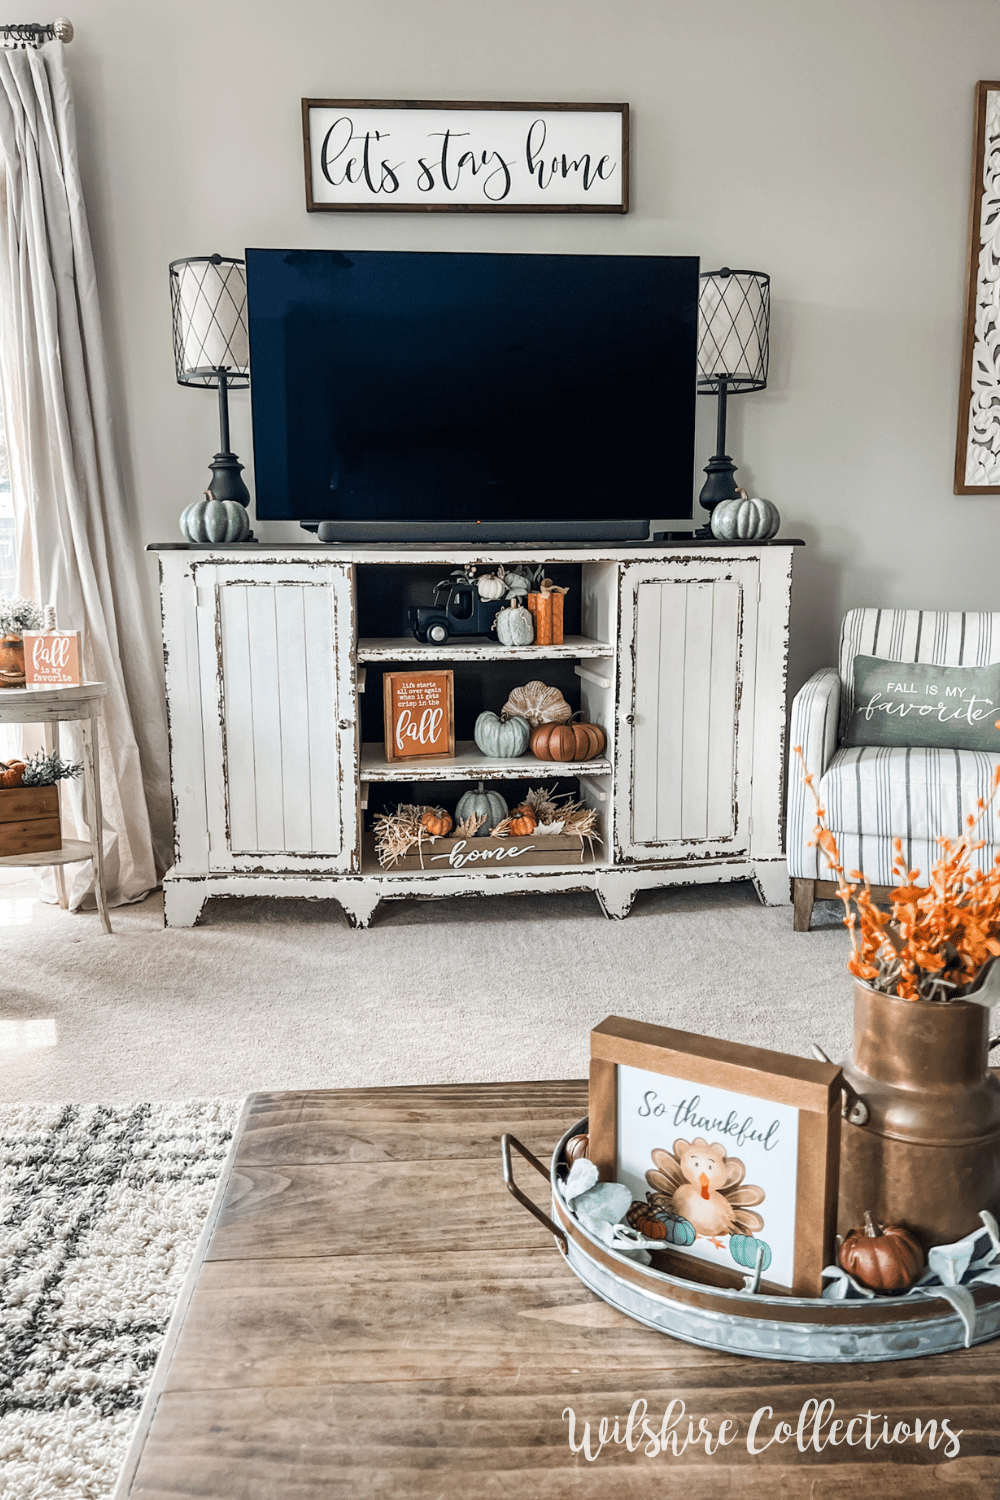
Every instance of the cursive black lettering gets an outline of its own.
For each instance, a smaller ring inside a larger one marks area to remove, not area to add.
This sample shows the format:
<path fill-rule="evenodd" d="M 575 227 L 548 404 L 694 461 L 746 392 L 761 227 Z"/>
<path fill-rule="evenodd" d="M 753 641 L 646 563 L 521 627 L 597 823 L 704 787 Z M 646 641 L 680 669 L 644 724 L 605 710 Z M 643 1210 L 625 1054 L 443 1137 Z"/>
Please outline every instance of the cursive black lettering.
<path fill-rule="evenodd" d="M 442 136 L 442 148 L 439 163 L 443 185 L 450 191 L 453 191 L 457 185 L 457 179 L 453 182 L 449 174 L 449 164 L 448 157 L 449 147 L 453 136 L 467 136 L 470 132 L 452 132 L 449 128 L 442 132 L 431 132 L 431 134 Z"/>
<path fill-rule="evenodd" d="M 324 138 L 321 150 L 321 169 L 325 178 L 333 187 L 341 186 L 345 181 L 352 184 L 359 180 L 361 173 L 356 157 L 352 157 L 347 160 L 342 176 L 336 178 L 331 173 L 331 165 L 339 160 L 355 138 L 352 121 L 349 117 L 341 117 L 331 125 Z"/>
<path fill-rule="evenodd" d="M 425 192 L 433 190 L 435 184 L 435 180 L 433 172 L 423 157 L 417 158 L 420 169 L 417 179 L 417 187 L 419 191 Z"/>

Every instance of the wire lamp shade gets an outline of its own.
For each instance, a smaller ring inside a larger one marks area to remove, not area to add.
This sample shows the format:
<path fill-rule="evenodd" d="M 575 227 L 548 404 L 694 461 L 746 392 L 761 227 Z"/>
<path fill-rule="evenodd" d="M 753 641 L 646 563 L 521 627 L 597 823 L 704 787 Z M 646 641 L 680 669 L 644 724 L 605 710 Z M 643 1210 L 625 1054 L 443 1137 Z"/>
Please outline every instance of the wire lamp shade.
<path fill-rule="evenodd" d="M 175 368 L 177 382 L 187 386 L 214 387 L 219 385 L 220 371 L 224 371 L 229 389 L 243 388 L 249 384 L 249 352 L 246 305 L 247 295 L 244 261 L 216 254 L 208 257 L 191 257 L 169 263 Z"/>
<path fill-rule="evenodd" d="M 700 278 L 698 339 L 698 387 L 705 393 L 716 393 L 724 383 L 730 394 L 766 388 L 769 356 L 770 279 L 767 274 L 755 271 L 724 269 L 703 273 Z"/>

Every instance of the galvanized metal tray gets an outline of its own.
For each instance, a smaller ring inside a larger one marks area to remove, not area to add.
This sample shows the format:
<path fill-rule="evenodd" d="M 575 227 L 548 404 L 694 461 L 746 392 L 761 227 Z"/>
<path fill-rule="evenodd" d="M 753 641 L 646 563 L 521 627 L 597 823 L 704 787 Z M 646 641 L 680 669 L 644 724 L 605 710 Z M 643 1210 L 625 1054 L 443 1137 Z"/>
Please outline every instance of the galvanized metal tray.
<path fill-rule="evenodd" d="M 568 1167 L 564 1149 L 569 1137 L 588 1131 L 586 1117 L 569 1128 L 556 1146 L 549 1169 L 509 1133 L 503 1137 L 502 1148 L 505 1182 L 518 1201 L 551 1231 L 571 1270 L 594 1293 L 620 1311 L 651 1328 L 692 1344 L 760 1358 L 807 1362 L 877 1362 L 920 1357 L 966 1347 L 966 1328 L 947 1300 L 930 1296 L 841 1301 L 787 1297 L 710 1286 L 642 1265 L 592 1236 L 570 1213 L 557 1187 Z M 1000 1287 L 971 1286 L 977 1310 L 973 1343 L 985 1342 L 1000 1334 Z M 520 1190 L 513 1178 L 511 1150 L 516 1150 L 551 1184 L 551 1217 Z"/>

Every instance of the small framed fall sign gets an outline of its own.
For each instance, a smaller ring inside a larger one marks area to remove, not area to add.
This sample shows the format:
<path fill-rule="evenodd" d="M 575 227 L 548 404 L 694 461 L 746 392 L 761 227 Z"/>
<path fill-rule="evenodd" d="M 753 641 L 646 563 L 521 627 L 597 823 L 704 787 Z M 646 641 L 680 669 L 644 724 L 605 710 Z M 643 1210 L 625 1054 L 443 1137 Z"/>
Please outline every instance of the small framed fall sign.
<path fill-rule="evenodd" d="M 454 673 L 450 670 L 433 671 L 385 672 L 383 679 L 385 758 L 389 762 L 428 757 L 447 757 L 455 755 L 454 718 Z"/>
<path fill-rule="evenodd" d="M 663 1268 L 688 1279 L 739 1287 L 760 1258 L 763 1291 L 813 1297 L 822 1292 L 821 1271 L 832 1259 L 836 1215 L 842 1079 L 837 1066 L 611 1016 L 591 1032 L 589 1155 L 604 1180 L 627 1184 L 635 1201 L 647 1204 L 643 1233 L 663 1243 Z"/>
<path fill-rule="evenodd" d="M 52 630 L 37 632 L 24 632 L 23 638 L 25 654 L 25 679 L 28 686 L 65 686 L 82 684 L 81 632 L 77 630 Z"/>

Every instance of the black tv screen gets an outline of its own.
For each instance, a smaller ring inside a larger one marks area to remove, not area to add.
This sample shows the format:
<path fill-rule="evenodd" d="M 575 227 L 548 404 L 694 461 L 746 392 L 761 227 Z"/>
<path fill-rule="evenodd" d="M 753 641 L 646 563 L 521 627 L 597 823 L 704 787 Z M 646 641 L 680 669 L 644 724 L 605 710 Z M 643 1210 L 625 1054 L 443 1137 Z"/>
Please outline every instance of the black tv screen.
<path fill-rule="evenodd" d="M 579 526 L 581 536 L 611 534 L 603 528 L 642 521 L 641 536 L 650 517 L 688 518 L 692 513 L 698 262 L 694 257 L 248 249 L 246 254 L 257 517 L 325 525 L 320 536 L 357 523 L 383 525 L 387 537 L 405 534 L 408 522 L 449 535 L 449 524 L 517 526 Z"/>

